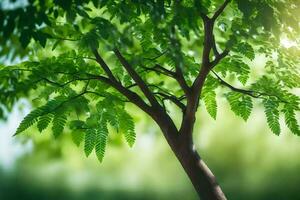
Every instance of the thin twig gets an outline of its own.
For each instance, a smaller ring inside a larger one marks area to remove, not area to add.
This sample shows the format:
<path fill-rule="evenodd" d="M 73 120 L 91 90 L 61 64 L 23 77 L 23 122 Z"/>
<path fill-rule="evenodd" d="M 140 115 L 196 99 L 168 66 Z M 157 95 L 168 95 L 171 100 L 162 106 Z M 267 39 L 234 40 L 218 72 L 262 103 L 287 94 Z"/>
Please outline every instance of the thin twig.
<path fill-rule="evenodd" d="M 152 58 L 148 58 L 146 57 L 143 59 L 151 60 L 152 61 L 157 59 L 164 55 L 167 51 L 166 49 L 165 51 L 164 51 L 160 54 Z"/>
<path fill-rule="evenodd" d="M 183 111 L 185 111 L 186 107 L 181 101 L 174 96 L 172 95 L 168 95 L 164 93 L 160 92 L 155 92 L 154 94 L 160 95 L 161 96 L 165 98 L 161 100 L 165 101 L 163 100 L 169 100 L 171 101 L 176 105 Z"/>
<path fill-rule="evenodd" d="M 260 92 L 251 90 L 248 90 L 237 88 L 231 85 L 222 79 L 215 71 L 211 70 L 213 73 L 217 78 L 220 82 L 221 84 L 229 88 L 233 91 L 245 94 L 250 96 L 254 98 L 262 98 L 262 96 L 276 97 L 278 100 L 284 103 L 288 103 L 288 102 L 282 99 L 278 96 L 274 94 L 269 94 L 264 92 Z"/>

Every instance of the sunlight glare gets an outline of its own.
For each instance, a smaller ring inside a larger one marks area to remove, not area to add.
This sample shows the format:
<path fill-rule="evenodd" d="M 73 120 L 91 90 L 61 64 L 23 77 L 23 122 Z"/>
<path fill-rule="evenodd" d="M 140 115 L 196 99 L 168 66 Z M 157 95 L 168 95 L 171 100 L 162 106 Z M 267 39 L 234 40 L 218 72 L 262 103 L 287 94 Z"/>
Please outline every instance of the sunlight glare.
<path fill-rule="evenodd" d="M 285 49 L 286 48 L 294 47 L 298 44 L 294 41 L 290 40 L 287 38 L 282 38 L 280 41 L 281 47 L 282 45 Z"/>

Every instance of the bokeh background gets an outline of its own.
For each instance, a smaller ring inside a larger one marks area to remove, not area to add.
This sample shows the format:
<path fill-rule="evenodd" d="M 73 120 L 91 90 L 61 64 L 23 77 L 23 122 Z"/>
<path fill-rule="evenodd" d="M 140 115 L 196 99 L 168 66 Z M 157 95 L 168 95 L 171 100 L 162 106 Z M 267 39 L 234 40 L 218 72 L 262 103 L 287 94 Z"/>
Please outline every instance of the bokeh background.
<path fill-rule="evenodd" d="M 136 124 L 137 140 L 132 149 L 128 147 L 121 136 L 116 133 L 110 135 L 109 143 L 103 163 L 99 163 L 95 155 L 86 158 L 82 146 L 78 147 L 73 143 L 70 135 L 67 131 L 59 140 L 54 140 L 51 131 L 47 130 L 40 134 L 35 128 L 31 128 L 24 134 L 16 137 L 12 136 L 21 120 L 31 109 L 30 103 L 24 98 L 16 105 L 6 121 L 0 121 L 0 200 L 107 200 L 133 200 L 137 199 L 150 200 L 191 200 L 198 199 L 195 191 L 179 163 L 169 148 L 156 125 L 146 116 L 135 107 L 129 105 L 127 109 L 134 117 Z M 195 145 L 200 154 L 216 176 L 228 199 L 233 200 L 300 200 L 300 138 L 294 135 L 288 131 L 281 118 L 282 132 L 280 136 L 272 134 L 267 125 L 261 105 L 256 105 L 247 123 L 232 113 L 228 104 L 220 92 L 218 96 L 218 114 L 216 122 L 208 115 L 203 104 L 199 108 L 195 130 Z M 252 68 L 251 75 L 260 75 L 264 66 L 264 59 L 259 57 L 251 63 Z M 287 48 L 294 46 L 293 42 L 283 39 L 282 45 Z M 180 117 L 175 110 L 170 109 L 173 118 L 179 121 Z M 0 62 L 9 63 L 5 59 Z"/>
<path fill-rule="evenodd" d="M 10 115 L 7 121 L 0 121 L 0 199 L 6 200 L 65 199 L 87 200 L 102 199 L 197 199 L 196 193 L 180 165 L 170 150 L 156 125 L 136 108 L 132 106 L 128 107 L 136 122 L 137 140 L 133 148 L 128 147 L 121 136 L 116 133 L 112 134 L 103 163 L 98 163 L 95 154 L 86 159 L 81 145 L 79 148 L 72 142 L 70 134 L 66 133 L 59 140 L 54 140 L 51 131 L 40 133 L 34 128 L 29 129 L 23 136 L 11 137 L 22 117 L 30 111 L 30 104 L 25 100 L 21 100 Z M 300 199 L 299 187 L 300 183 L 300 138 L 290 133 L 282 122 L 283 131 L 280 136 L 273 135 L 267 126 L 263 111 L 258 104 L 253 111 L 247 123 L 233 114 L 223 97 L 219 95 L 218 102 L 219 106 L 217 120 L 215 121 L 208 115 L 203 105 L 200 106 L 195 131 L 196 146 L 203 158 L 215 174 L 229 199 L 258 200 L 270 199 L 275 200 L 295 200 Z M 176 111 L 172 114 L 176 119 Z"/>

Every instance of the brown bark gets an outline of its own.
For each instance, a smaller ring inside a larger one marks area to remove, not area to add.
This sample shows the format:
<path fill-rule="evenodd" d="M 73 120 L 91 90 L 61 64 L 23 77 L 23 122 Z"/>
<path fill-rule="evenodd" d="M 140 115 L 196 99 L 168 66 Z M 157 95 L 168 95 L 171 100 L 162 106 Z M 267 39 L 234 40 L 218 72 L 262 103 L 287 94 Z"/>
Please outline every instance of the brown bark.
<path fill-rule="evenodd" d="M 147 81 L 143 80 L 131 65 L 125 58 L 118 49 L 114 49 L 114 53 L 124 68 L 134 81 L 151 105 L 146 102 L 136 93 L 128 88 L 123 86 L 121 82 L 116 79 L 110 69 L 102 58 L 98 53 L 97 50 L 93 50 L 96 60 L 103 69 L 108 77 L 97 76 L 98 79 L 112 86 L 132 102 L 148 114 L 160 127 L 169 145 L 184 169 L 192 183 L 199 196 L 203 200 L 226 200 L 225 196 L 212 173 L 198 154 L 193 148 L 193 130 L 196 117 L 196 112 L 198 107 L 202 89 L 206 78 L 211 70 L 230 52 L 226 49 L 221 53 L 218 52 L 213 33 L 214 24 L 219 15 L 223 12 L 225 8 L 230 2 L 230 0 L 225 0 L 223 3 L 211 18 L 202 13 L 200 13 L 204 23 L 204 42 L 201 68 L 199 73 L 191 86 L 188 85 L 183 75 L 182 69 L 177 66 L 175 72 L 159 67 L 163 72 L 177 81 L 184 92 L 187 102 L 185 106 L 180 100 L 166 94 L 160 93 L 153 93 L 149 88 Z M 170 116 L 166 112 L 163 106 L 160 105 L 156 98 L 157 94 L 169 99 L 182 109 L 183 114 L 182 119 L 182 123 L 179 130 L 178 130 Z M 215 60 L 210 61 L 210 53 L 212 49 L 215 55 Z"/>
<path fill-rule="evenodd" d="M 190 144 L 189 146 L 184 147 L 173 150 L 177 158 L 180 162 L 185 171 L 192 183 L 201 200 L 226 200 L 226 198 L 219 185 L 218 184 L 214 175 L 204 162 L 200 157 L 198 153 L 193 148 Z"/>
<path fill-rule="evenodd" d="M 157 123 L 161 129 L 166 139 L 172 150 L 181 164 L 193 185 L 199 197 L 203 200 L 226 200 L 225 196 L 217 182 L 215 177 L 211 171 L 200 157 L 196 150 L 192 148 L 194 147 L 192 139 L 189 134 L 185 134 L 179 133 L 177 129 L 169 116 L 166 114 L 161 113 L 160 115 L 155 115 L 154 119 Z"/>

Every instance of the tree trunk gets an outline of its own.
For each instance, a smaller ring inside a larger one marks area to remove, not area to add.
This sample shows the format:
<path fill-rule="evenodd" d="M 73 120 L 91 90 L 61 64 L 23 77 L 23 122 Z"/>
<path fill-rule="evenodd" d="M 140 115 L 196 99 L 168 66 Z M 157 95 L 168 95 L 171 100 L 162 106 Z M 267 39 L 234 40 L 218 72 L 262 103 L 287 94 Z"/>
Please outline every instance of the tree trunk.
<path fill-rule="evenodd" d="M 153 115 L 153 118 L 157 123 L 161 129 L 163 134 L 175 155 L 180 162 L 193 185 L 201 200 L 226 200 L 226 198 L 220 187 L 216 181 L 215 177 L 196 151 L 193 149 L 192 134 L 187 134 L 179 133 L 176 127 L 170 117 L 162 112 L 161 114 L 157 115 Z"/>
<path fill-rule="evenodd" d="M 193 149 L 192 145 L 186 145 L 179 148 L 172 148 L 176 156 L 180 162 L 198 194 L 201 200 L 226 200 L 226 198 L 220 187 L 216 181 L 215 177 L 196 151 Z"/>

